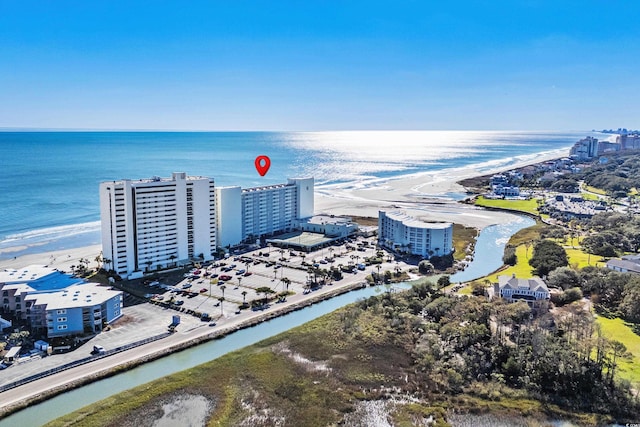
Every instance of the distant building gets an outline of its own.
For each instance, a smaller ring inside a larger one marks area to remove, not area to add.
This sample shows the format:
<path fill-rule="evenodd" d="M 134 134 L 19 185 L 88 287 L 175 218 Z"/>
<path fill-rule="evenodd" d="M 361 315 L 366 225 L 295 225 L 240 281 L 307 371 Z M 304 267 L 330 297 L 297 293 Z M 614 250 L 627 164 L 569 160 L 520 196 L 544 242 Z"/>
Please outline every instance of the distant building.
<path fill-rule="evenodd" d="M 424 222 L 399 211 L 393 212 L 379 211 L 378 228 L 378 236 L 379 244 L 394 250 L 404 251 L 427 258 L 436 255 L 447 255 L 453 251 L 453 244 L 452 240 L 453 228 L 452 223 L 444 222 Z"/>
<path fill-rule="evenodd" d="M 510 180 L 506 175 L 502 174 L 496 174 L 491 177 L 490 181 L 490 185 L 492 190 L 492 194 L 495 195 L 507 197 L 516 197 L 520 195 L 520 190 L 518 186 L 511 185 Z M 520 179 L 520 177 L 512 175 L 512 179 Z"/>
<path fill-rule="evenodd" d="M 622 150 L 640 150 L 640 135 L 636 134 L 621 134 L 616 137 L 616 142 L 620 144 Z"/>
<path fill-rule="evenodd" d="M 621 150 L 621 145 L 615 142 L 604 141 L 600 141 L 598 144 L 598 155 L 601 155 L 607 153 L 616 152 Z"/>
<path fill-rule="evenodd" d="M 589 160 L 594 158 L 598 156 L 598 152 L 599 148 L 598 139 L 593 137 L 589 136 L 576 142 L 570 150 L 570 156 L 578 160 Z"/>
<path fill-rule="evenodd" d="M 502 275 L 498 277 L 498 282 L 494 286 L 494 295 L 499 296 L 509 302 L 515 302 L 522 301 L 526 302 L 529 306 L 534 307 L 539 306 L 540 301 L 548 301 L 550 298 L 550 292 L 545 282 L 539 277 L 524 279 L 516 278 L 515 274 L 512 276 Z"/>

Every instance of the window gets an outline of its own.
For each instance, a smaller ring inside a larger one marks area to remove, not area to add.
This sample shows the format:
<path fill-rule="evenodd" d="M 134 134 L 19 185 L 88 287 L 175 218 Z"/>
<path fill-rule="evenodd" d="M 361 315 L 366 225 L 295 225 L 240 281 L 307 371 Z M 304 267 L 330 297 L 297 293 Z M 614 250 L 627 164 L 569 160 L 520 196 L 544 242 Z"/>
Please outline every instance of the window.
<path fill-rule="evenodd" d="M 21 308 L 21 304 L 16 304 L 16 310 L 20 310 Z"/>
<path fill-rule="evenodd" d="M 56 314 L 66 314 L 66 309 L 59 309 Z"/>
<path fill-rule="evenodd" d="M 58 323 L 65 322 L 67 321 L 67 318 L 65 317 L 58 317 L 57 320 Z"/>
<path fill-rule="evenodd" d="M 67 329 L 67 325 L 58 325 L 57 328 L 59 330 L 65 330 Z"/>
<path fill-rule="evenodd" d="M 21 300 L 22 299 L 18 296 L 15 297 L 15 302 L 20 302 Z"/>

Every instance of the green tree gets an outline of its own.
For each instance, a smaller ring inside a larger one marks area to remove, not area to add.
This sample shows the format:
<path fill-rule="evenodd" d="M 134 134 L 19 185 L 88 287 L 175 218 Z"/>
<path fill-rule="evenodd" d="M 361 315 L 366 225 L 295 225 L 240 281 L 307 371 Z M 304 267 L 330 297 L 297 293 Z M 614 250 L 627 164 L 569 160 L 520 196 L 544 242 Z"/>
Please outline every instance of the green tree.
<path fill-rule="evenodd" d="M 419 272 L 422 274 L 430 274 L 433 270 L 433 265 L 427 260 L 422 260 L 418 265 Z"/>
<path fill-rule="evenodd" d="M 564 289 L 567 289 L 575 287 L 581 287 L 582 282 L 580 276 L 576 271 L 569 267 L 559 267 L 554 270 L 548 274 L 548 277 L 546 282 L 548 286 L 552 287 L 556 287 Z"/>
<path fill-rule="evenodd" d="M 447 286 L 450 285 L 450 278 L 448 275 L 444 275 L 440 277 L 439 277 L 437 282 L 438 286 L 438 287 L 442 288 Z"/>
<path fill-rule="evenodd" d="M 510 245 L 506 245 L 504 250 L 504 254 L 502 259 L 504 264 L 514 266 L 517 262 L 516 249 L 514 246 Z"/>
<path fill-rule="evenodd" d="M 529 262 L 529 263 L 534 269 L 535 274 L 539 276 L 545 276 L 557 268 L 568 265 L 568 260 L 566 252 L 560 245 L 550 240 L 542 240 L 534 246 L 533 254 Z"/>

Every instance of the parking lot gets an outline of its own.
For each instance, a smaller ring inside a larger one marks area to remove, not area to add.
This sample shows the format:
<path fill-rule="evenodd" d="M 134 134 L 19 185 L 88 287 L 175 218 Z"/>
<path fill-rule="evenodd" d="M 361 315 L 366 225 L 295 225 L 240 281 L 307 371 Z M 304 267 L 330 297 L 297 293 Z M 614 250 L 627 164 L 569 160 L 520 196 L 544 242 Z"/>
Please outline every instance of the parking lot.
<path fill-rule="evenodd" d="M 253 302 L 262 300 L 268 295 L 280 294 L 288 291 L 290 295 L 303 294 L 311 291 L 312 283 L 323 279 L 319 276 L 314 278 L 308 271 L 311 266 L 321 269 L 340 268 L 353 268 L 353 273 L 343 272 L 343 280 L 354 281 L 364 281 L 365 276 L 373 272 L 377 272 L 377 268 L 360 266 L 363 270 L 357 269 L 357 265 L 363 263 L 365 258 L 376 255 L 375 241 L 371 239 L 364 245 L 364 238 L 347 243 L 332 246 L 308 253 L 293 250 L 270 247 L 259 249 L 199 268 L 195 268 L 179 283 L 171 285 L 158 283 L 156 286 L 157 292 L 152 299 L 170 304 L 182 312 L 207 313 L 214 320 L 222 317 L 226 318 L 236 315 Z M 332 286 L 335 282 L 326 277 L 325 285 Z M 389 264 L 385 263 L 385 268 L 389 269 Z"/>

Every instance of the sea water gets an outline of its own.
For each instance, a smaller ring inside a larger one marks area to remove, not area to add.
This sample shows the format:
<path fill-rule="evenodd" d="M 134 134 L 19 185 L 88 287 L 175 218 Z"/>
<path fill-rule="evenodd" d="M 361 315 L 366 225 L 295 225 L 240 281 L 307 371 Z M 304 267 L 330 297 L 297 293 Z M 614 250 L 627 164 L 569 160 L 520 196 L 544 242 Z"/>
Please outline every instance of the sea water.
<path fill-rule="evenodd" d="M 533 158 L 540 153 L 569 148 L 575 141 L 593 133 L 582 132 L 359 131 L 320 132 L 0 132 L 0 260 L 26 253 L 55 250 L 100 243 L 98 186 L 101 181 L 146 178 L 154 176 L 167 177 L 178 171 L 194 175 L 213 177 L 218 186 L 238 185 L 245 187 L 282 183 L 289 177 L 315 176 L 317 186 L 352 182 L 360 185 L 402 175 L 425 172 L 442 173 L 454 168 L 473 166 L 479 171 L 508 166 L 516 162 Z M 254 160 L 259 155 L 268 155 L 271 160 L 271 168 L 263 178 L 255 171 Z"/>

